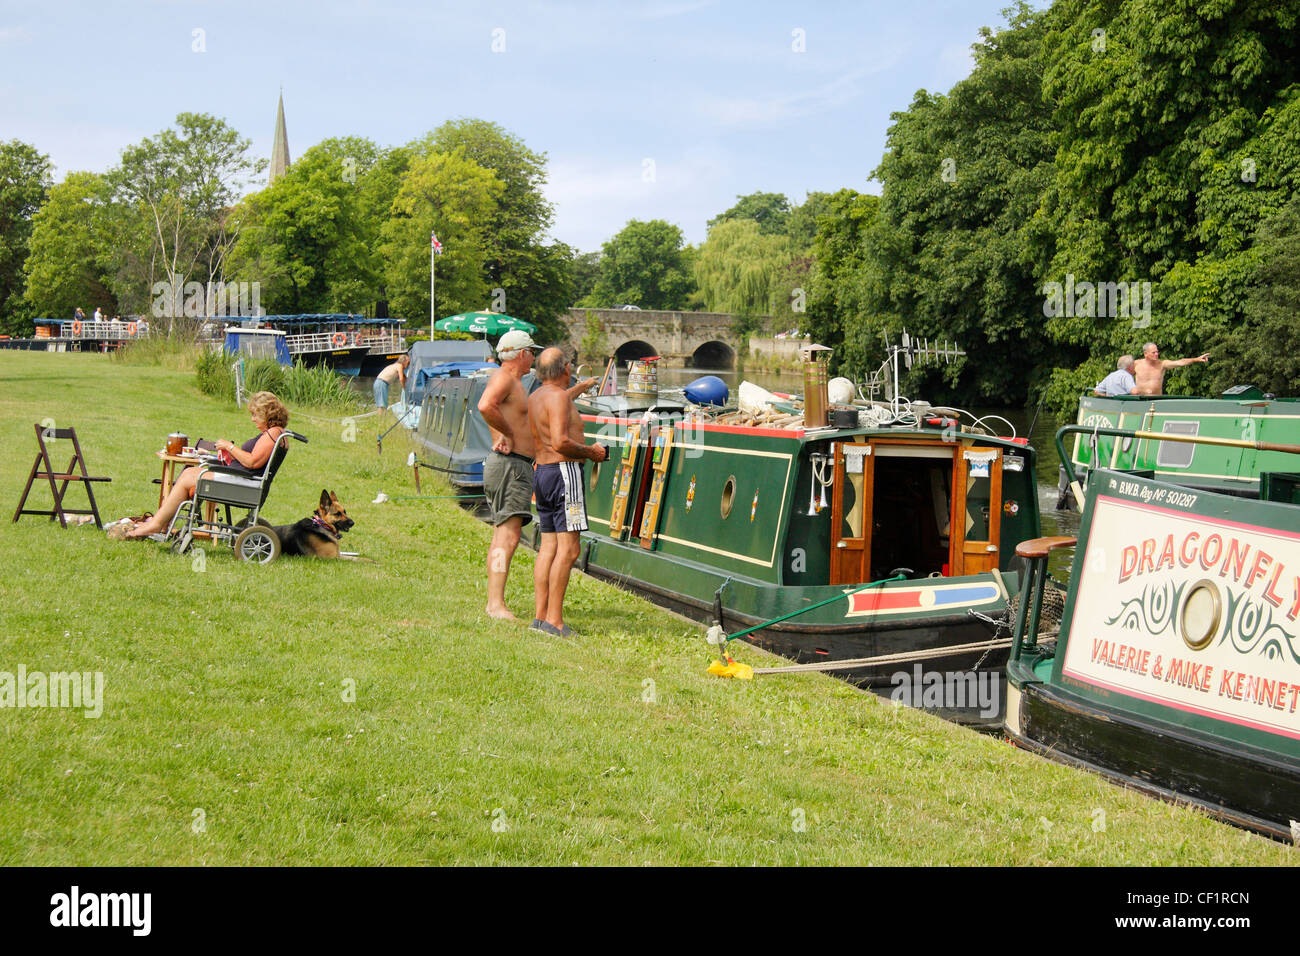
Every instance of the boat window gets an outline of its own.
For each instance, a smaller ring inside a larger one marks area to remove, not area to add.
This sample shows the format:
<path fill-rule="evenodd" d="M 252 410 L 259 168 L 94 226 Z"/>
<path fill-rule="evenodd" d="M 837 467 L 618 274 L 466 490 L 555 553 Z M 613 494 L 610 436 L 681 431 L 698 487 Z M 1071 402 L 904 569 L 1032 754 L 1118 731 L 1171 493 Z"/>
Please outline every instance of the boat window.
<path fill-rule="evenodd" d="M 736 486 L 736 480 L 734 475 L 728 477 L 722 492 L 721 503 L 721 514 L 724 519 L 728 517 L 731 512 L 734 501 Z"/>
<path fill-rule="evenodd" d="M 856 472 L 852 471 L 850 462 L 850 468 L 846 468 L 842 502 L 842 512 L 840 538 L 860 539 L 864 537 L 863 519 L 864 513 L 863 500 L 863 491 L 865 478 L 861 466 Z"/>
<path fill-rule="evenodd" d="M 969 541 L 990 541 L 989 531 L 990 521 L 990 502 L 992 479 L 987 476 L 973 476 L 968 476 L 967 483 L 965 525 L 965 539 Z"/>
<path fill-rule="evenodd" d="M 1191 443 L 1171 442 L 1158 442 L 1157 468 L 1186 468 L 1190 466 L 1197 446 Z M 1197 436 L 1199 429 L 1199 421 L 1167 421 L 1163 423 L 1162 433 L 1182 435 Z"/>
<path fill-rule="evenodd" d="M 240 337 L 239 344 L 240 354 L 252 358 L 276 358 L 275 338 L 267 335 L 246 335 Z"/>

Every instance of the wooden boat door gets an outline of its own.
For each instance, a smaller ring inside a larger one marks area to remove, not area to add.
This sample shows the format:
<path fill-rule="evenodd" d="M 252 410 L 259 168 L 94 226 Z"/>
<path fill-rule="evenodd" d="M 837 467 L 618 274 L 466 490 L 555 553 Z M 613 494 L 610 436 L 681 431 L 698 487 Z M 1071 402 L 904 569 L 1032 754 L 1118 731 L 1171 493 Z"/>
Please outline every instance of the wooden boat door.
<path fill-rule="evenodd" d="M 996 448 L 963 447 L 956 462 L 956 479 L 954 483 L 951 544 L 951 575 L 956 576 L 977 574 L 986 572 L 999 565 L 1000 522 L 1002 511 L 1002 463 L 1001 450 Z"/>
<path fill-rule="evenodd" d="M 835 468 L 833 481 L 832 524 L 829 584 L 857 584 L 869 581 L 870 567 L 874 463 L 871 444 L 840 442 L 835 444 Z"/>

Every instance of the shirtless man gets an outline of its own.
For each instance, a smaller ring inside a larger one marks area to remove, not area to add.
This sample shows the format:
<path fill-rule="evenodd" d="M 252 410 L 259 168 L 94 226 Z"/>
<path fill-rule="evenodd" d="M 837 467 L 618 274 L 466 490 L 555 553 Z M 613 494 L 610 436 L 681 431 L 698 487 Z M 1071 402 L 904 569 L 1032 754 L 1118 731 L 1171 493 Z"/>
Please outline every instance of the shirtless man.
<path fill-rule="evenodd" d="M 1135 362 L 1131 370 L 1136 382 L 1136 395 L 1163 395 L 1163 380 L 1166 369 L 1186 366 L 1191 364 L 1208 362 L 1209 352 L 1198 357 L 1175 360 L 1160 360 L 1158 347 L 1154 342 L 1147 342 L 1143 348 L 1143 358 Z"/>
<path fill-rule="evenodd" d="M 581 533 L 587 526 L 581 459 L 602 462 L 608 460 L 608 449 L 602 444 L 585 445 L 582 419 L 573 403 L 573 392 L 585 383 L 569 388 L 570 364 L 559 348 L 547 348 L 538 359 L 538 375 L 543 385 L 529 399 L 529 418 L 536 449 L 536 496 L 541 540 L 534 572 L 536 615 L 531 628 L 566 637 L 577 636 L 564 622 L 562 608 L 572 566 L 578 557 Z"/>
<path fill-rule="evenodd" d="M 484 463 L 484 491 L 492 513 L 493 534 L 487 557 L 488 591 L 487 615 L 498 619 L 513 620 L 514 616 L 505 604 L 504 595 L 510 564 L 518 543 L 523 525 L 532 520 L 534 438 L 528 422 L 528 399 L 521 381 L 532 365 L 535 345 L 528 333 L 513 329 L 503 335 L 496 346 L 501 367 L 494 372 L 478 403 L 478 410 L 490 427 L 493 449 Z"/>

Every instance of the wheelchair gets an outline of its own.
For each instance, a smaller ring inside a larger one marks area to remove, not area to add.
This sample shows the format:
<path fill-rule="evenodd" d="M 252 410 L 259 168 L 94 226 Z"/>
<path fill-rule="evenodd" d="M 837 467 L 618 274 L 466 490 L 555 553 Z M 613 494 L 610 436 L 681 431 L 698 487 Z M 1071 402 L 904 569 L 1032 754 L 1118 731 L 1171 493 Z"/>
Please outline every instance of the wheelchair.
<path fill-rule="evenodd" d="M 213 542 L 232 547 L 238 559 L 266 565 L 280 556 L 281 544 L 274 530 L 259 514 L 268 495 L 275 477 L 287 453 L 290 438 L 307 444 L 307 437 L 285 428 L 277 439 L 268 462 L 260 475 L 251 475 L 246 471 L 221 465 L 216 458 L 205 457 L 197 468 L 201 468 L 192 499 L 181 503 L 166 532 L 167 539 L 175 535 L 171 550 L 180 556 L 189 550 L 196 534 L 206 534 Z M 247 514 L 236 523 L 231 518 L 231 508 L 244 510 Z M 204 517 L 207 506 L 211 506 L 213 520 Z M 217 507 L 224 510 L 224 521 L 217 519 Z"/>

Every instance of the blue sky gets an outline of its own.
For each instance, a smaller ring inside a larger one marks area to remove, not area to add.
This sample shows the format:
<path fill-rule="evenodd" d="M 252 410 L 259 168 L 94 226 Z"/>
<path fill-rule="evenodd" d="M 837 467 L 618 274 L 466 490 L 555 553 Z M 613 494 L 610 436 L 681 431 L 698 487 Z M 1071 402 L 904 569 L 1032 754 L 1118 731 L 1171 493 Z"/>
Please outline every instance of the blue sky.
<path fill-rule="evenodd" d="M 549 157 L 548 195 L 557 207 L 552 235 L 584 251 L 593 251 L 632 218 L 664 218 L 679 225 L 691 243 L 705 239 L 706 222 L 743 194 L 759 190 L 784 193 L 798 203 L 808 190 L 879 189 L 867 179 L 881 158 L 891 111 L 905 109 L 919 87 L 942 92 L 971 71 L 970 49 L 981 25 L 1000 26 L 1006 0 L 915 0 L 909 3 L 758 3 L 662 0 L 633 3 L 519 2 L 500 3 L 320 2 L 152 2 L 31 4 L 0 1 L 0 139 L 19 138 L 51 156 L 59 180 L 70 170 L 106 170 L 123 148 L 168 126 L 182 110 L 221 115 L 250 140 L 257 155 L 270 156 L 277 94 L 283 84 L 291 156 L 329 136 L 362 135 L 384 145 L 406 143 L 450 118 L 473 116 L 497 122 Z"/>

